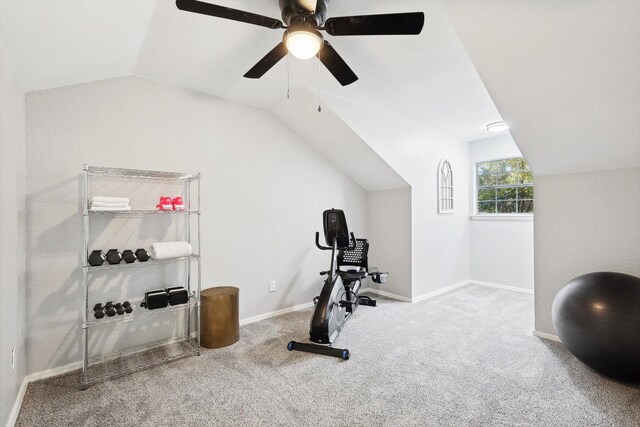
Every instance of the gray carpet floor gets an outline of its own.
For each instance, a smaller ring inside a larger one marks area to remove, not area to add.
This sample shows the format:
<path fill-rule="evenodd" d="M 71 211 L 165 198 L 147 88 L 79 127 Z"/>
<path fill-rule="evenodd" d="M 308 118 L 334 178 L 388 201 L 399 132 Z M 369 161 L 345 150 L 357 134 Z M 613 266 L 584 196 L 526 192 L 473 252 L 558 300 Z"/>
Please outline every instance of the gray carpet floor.
<path fill-rule="evenodd" d="M 21 426 L 154 426 L 367 425 L 475 426 L 492 425 L 526 426 L 640 426 L 640 389 L 604 378 L 584 366 L 559 344 L 533 337 L 533 299 L 531 295 L 477 286 L 469 286 L 414 305 L 380 298 L 378 307 L 361 307 L 349 321 L 335 346 L 350 348 L 350 361 L 286 350 L 287 341 L 306 339 L 310 310 L 291 313 L 242 327 L 240 341 L 232 346 L 217 350 L 204 350 L 202 356 L 188 358 L 94 386 L 85 391 L 77 390 L 77 372 L 29 384 L 17 424 Z"/>

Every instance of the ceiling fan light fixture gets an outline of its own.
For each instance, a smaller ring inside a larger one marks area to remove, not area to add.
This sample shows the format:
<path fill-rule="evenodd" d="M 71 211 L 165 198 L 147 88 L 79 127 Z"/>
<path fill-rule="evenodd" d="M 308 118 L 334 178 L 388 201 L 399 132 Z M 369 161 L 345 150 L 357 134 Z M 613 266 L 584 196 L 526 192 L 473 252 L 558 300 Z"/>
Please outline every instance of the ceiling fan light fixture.
<path fill-rule="evenodd" d="M 493 122 L 486 125 L 486 130 L 493 133 L 496 133 L 508 130 L 508 126 L 505 122 L 501 121 L 497 121 L 499 122 Z"/>
<path fill-rule="evenodd" d="M 284 41 L 288 51 L 290 53 L 295 57 L 301 59 L 308 59 L 314 57 L 320 50 L 323 44 L 323 39 L 319 32 L 312 29 L 298 29 L 300 30 L 288 31 L 285 32 Z"/>
<path fill-rule="evenodd" d="M 244 78 L 259 79 L 281 60 L 290 53 L 297 58 L 308 59 L 317 55 L 319 61 L 343 87 L 358 81 L 358 77 L 329 42 L 325 40 L 318 30 L 325 31 L 332 36 L 349 36 L 416 35 L 420 34 L 424 25 L 425 17 L 423 12 L 395 13 L 333 17 L 326 19 L 329 0 L 279 0 L 282 20 L 249 12 L 198 0 L 175 0 L 177 8 L 183 11 L 245 23 L 275 30 L 285 29 L 283 39 L 250 69 L 244 74 Z"/>

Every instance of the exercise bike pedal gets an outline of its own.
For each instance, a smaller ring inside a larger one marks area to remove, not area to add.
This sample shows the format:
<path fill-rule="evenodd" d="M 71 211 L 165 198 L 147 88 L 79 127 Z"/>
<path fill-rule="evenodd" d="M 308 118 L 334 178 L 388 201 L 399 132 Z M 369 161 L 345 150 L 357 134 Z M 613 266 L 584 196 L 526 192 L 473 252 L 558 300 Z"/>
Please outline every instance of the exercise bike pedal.
<path fill-rule="evenodd" d="M 354 301 L 340 300 L 339 303 L 340 307 L 345 308 L 343 307 L 351 308 L 355 305 L 357 305 L 358 304 Z"/>
<path fill-rule="evenodd" d="M 359 304 L 362 305 L 375 307 L 377 305 L 377 301 L 370 298 L 371 297 L 365 296 L 359 296 Z"/>

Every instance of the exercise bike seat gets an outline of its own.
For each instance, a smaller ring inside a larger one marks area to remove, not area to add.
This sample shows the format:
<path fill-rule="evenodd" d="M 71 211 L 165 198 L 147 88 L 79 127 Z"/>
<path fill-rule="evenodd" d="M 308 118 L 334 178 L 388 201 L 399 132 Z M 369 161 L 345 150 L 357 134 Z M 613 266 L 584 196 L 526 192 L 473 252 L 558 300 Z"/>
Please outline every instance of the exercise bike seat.
<path fill-rule="evenodd" d="M 338 271 L 338 273 L 342 279 L 343 283 L 348 284 L 355 281 L 363 279 L 367 277 L 367 271 L 365 270 L 360 271 L 351 269 L 347 271 Z"/>

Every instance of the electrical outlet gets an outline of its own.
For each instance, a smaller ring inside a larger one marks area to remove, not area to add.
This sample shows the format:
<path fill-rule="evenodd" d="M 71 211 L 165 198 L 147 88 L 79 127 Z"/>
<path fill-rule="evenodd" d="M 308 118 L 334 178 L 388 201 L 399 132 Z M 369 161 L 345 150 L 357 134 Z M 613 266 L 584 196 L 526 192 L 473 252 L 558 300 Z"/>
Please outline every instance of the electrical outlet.
<path fill-rule="evenodd" d="M 12 370 L 16 371 L 15 370 L 15 359 L 16 347 L 13 347 L 11 355 L 11 364 Z"/>
<path fill-rule="evenodd" d="M 275 280 L 273 280 L 269 282 L 269 292 L 275 292 L 276 288 L 276 284 Z"/>

